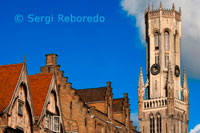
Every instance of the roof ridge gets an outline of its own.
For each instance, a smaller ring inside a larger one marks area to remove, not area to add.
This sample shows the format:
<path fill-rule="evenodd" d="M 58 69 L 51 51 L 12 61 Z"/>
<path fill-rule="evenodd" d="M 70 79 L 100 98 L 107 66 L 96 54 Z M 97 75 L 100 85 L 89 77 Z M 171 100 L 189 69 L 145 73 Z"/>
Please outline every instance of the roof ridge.
<path fill-rule="evenodd" d="M 52 71 L 51 73 L 39 73 L 28 75 L 28 76 L 41 75 L 53 75 Z"/>
<path fill-rule="evenodd" d="M 114 98 L 113 100 L 125 99 L 123 97 L 121 98 Z"/>
<path fill-rule="evenodd" d="M 108 86 L 103 86 L 105 87 L 99 87 L 91 88 L 79 89 L 75 89 L 78 90 L 90 90 L 95 89 L 106 88 Z"/>
<path fill-rule="evenodd" d="M 7 66 L 11 66 L 23 64 L 25 63 L 15 63 L 17 64 L 12 64 L 0 65 L 0 67 Z"/>

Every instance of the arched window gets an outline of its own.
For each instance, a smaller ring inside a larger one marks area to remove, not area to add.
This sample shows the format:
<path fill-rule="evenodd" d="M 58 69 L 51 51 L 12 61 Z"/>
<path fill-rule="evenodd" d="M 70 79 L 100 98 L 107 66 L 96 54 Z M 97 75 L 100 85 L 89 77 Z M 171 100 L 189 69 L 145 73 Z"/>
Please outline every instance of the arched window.
<path fill-rule="evenodd" d="M 169 50 L 169 33 L 170 32 L 166 31 L 164 33 L 164 42 L 165 50 Z"/>
<path fill-rule="evenodd" d="M 177 38 L 177 34 L 175 34 L 174 37 L 174 52 L 176 52 L 176 44 Z"/>
<path fill-rule="evenodd" d="M 159 48 L 159 33 L 157 31 L 154 35 L 155 41 L 155 50 L 158 50 Z"/>
<path fill-rule="evenodd" d="M 150 115 L 150 133 L 155 133 L 155 125 L 154 116 L 152 115 Z"/>
<path fill-rule="evenodd" d="M 161 133 L 162 131 L 162 126 L 161 115 L 159 113 L 157 116 L 157 133 Z"/>

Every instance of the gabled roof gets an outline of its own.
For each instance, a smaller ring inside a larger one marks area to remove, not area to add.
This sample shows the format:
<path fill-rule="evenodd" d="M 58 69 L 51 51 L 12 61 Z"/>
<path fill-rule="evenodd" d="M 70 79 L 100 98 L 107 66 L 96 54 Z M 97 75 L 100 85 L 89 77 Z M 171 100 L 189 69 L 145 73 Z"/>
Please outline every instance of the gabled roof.
<path fill-rule="evenodd" d="M 2 65 L 0 67 L 0 112 L 3 112 L 8 106 L 10 102 L 15 89 L 18 82 L 19 77 L 22 70 L 23 64 L 24 63 L 19 63 L 21 64 Z"/>
<path fill-rule="evenodd" d="M 76 92 L 81 98 L 84 102 L 90 102 L 103 101 L 105 100 L 106 88 L 107 87 L 101 87 L 99 88 L 94 88 L 86 89 L 82 89 L 76 90 Z"/>
<path fill-rule="evenodd" d="M 44 73 L 42 74 L 30 75 L 29 78 L 30 85 L 32 97 L 34 109 L 35 109 L 35 114 L 36 116 L 40 116 L 44 105 L 45 101 L 49 88 L 52 78 L 53 74 L 51 73 Z"/>
<path fill-rule="evenodd" d="M 124 98 L 119 98 L 117 99 L 113 99 L 113 112 L 122 112 L 123 110 L 123 104 Z"/>

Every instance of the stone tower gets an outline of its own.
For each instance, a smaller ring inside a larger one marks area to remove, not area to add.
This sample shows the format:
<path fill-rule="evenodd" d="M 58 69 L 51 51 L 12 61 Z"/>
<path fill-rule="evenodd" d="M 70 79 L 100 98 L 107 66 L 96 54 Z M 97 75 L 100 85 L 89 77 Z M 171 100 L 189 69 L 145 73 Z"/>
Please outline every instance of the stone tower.
<path fill-rule="evenodd" d="M 140 68 L 140 73 L 138 87 L 138 110 L 140 125 L 140 129 L 141 133 L 188 133 L 189 109 L 189 103 L 188 99 L 189 93 L 187 81 L 186 73 L 184 69 L 183 85 L 181 85 L 180 66 L 180 51 L 181 29 L 181 10 L 179 7 L 179 11 L 176 11 L 173 3 L 172 9 L 163 9 L 160 2 L 160 8 L 155 10 L 150 8 L 148 5 L 148 11 L 145 10 L 144 14 L 145 24 L 146 56 L 146 84 L 144 81 L 142 72 L 142 68 Z"/>

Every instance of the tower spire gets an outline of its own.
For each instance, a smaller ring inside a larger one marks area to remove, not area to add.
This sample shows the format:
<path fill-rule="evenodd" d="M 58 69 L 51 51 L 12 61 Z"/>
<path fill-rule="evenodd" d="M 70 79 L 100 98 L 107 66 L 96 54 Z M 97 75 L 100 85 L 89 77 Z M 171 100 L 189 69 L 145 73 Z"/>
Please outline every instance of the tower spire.
<path fill-rule="evenodd" d="M 181 7 L 179 7 L 179 13 L 181 16 Z"/>
<path fill-rule="evenodd" d="M 142 67 L 140 67 L 140 72 L 138 86 L 139 88 L 144 86 L 144 82 L 143 78 Z"/>
<path fill-rule="evenodd" d="M 150 12 L 150 5 L 148 3 L 148 12 Z"/>
<path fill-rule="evenodd" d="M 183 88 L 188 89 L 188 86 L 186 73 L 186 69 L 184 69 L 184 73 L 183 82 Z"/>
<path fill-rule="evenodd" d="M 175 4 L 173 2 L 172 6 L 172 10 L 175 10 Z"/>
<path fill-rule="evenodd" d="M 162 9 L 162 2 L 160 0 L 160 9 Z"/>

